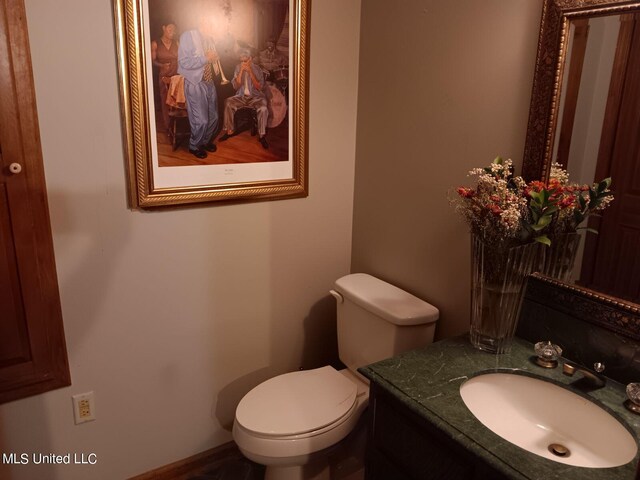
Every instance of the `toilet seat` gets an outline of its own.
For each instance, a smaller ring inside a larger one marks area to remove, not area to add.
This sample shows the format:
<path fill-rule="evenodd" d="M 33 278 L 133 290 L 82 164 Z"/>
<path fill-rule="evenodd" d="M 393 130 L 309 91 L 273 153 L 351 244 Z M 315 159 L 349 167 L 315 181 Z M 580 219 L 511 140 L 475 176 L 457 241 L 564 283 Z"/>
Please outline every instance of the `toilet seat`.
<path fill-rule="evenodd" d="M 358 390 L 357 385 L 332 367 L 326 366 L 318 369 L 283 374 L 268 380 L 254 388 L 241 400 L 236 412 L 236 420 L 241 427 L 255 436 L 263 438 L 276 438 L 281 439 L 306 437 L 320 434 L 338 425 L 346 417 L 350 416 L 356 407 Z"/>

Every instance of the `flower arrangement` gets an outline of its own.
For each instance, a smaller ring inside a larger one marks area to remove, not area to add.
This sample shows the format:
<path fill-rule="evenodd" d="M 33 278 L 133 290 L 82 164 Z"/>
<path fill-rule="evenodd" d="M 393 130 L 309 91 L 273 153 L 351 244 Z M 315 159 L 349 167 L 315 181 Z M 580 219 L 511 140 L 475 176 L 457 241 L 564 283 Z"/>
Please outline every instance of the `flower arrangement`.
<path fill-rule="evenodd" d="M 459 187 L 454 202 L 457 211 L 466 219 L 473 233 L 477 235 L 484 241 L 509 246 L 527 243 L 534 241 L 549 245 L 554 235 L 575 232 L 588 216 L 604 210 L 614 198 L 610 190 L 611 179 L 607 178 L 592 185 L 569 184 L 569 174 L 558 164 L 553 163 L 548 182 L 536 181 L 526 183 L 522 177 L 513 175 L 512 161 L 497 157 L 489 167 L 471 169 L 468 175 L 477 177 L 477 184 L 475 188 Z"/>

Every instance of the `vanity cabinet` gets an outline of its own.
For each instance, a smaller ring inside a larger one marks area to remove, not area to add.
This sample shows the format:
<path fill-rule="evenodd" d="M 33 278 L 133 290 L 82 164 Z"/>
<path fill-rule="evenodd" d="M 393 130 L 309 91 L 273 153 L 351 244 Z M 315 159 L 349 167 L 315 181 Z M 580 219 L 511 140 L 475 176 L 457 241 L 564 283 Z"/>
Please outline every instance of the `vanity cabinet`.
<path fill-rule="evenodd" d="M 563 374 L 561 369 L 543 369 L 531 361 L 534 344 L 518 338 L 514 339 L 511 352 L 496 356 L 474 349 L 465 335 L 444 340 L 358 369 L 370 381 L 369 428 L 365 464 L 365 479 L 370 480 L 629 480 L 636 479 L 636 467 L 640 461 L 640 451 L 626 464 L 603 468 L 586 468 L 569 464 L 532 453 L 507 441 L 482 424 L 466 406 L 460 394 L 461 386 L 476 375 L 490 373 L 515 373 L 545 380 L 570 389 L 575 380 Z M 622 421 L 640 447 L 640 418 L 625 409 L 623 405 L 625 398 L 624 386 L 610 379 L 605 387 L 581 394 L 607 409 Z"/>
<path fill-rule="evenodd" d="M 366 457 L 365 480 L 480 480 L 493 479 L 498 480 L 507 478 L 464 449 L 456 442 L 447 436 L 422 417 L 417 414 L 377 383 L 371 381 L 370 392 L 370 406 L 371 412 Z"/>

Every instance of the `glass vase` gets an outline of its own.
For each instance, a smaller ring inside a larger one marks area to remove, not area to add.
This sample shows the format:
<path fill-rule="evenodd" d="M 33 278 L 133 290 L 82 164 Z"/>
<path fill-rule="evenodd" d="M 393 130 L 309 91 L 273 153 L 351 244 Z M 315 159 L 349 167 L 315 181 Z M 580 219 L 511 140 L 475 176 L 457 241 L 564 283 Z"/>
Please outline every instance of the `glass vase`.
<path fill-rule="evenodd" d="M 576 232 L 551 236 L 550 235 L 551 245 L 542 249 L 540 272 L 548 276 L 564 282 L 570 282 L 575 264 L 576 259 L 580 246 L 582 235 Z"/>
<path fill-rule="evenodd" d="M 516 327 L 526 277 L 538 267 L 541 243 L 531 243 L 518 246 L 506 247 L 502 244 L 486 243 L 478 236 L 472 235 L 472 303 L 470 334 L 471 342 L 475 348 L 496 354 L 500 354 L 509 352 Z"/>

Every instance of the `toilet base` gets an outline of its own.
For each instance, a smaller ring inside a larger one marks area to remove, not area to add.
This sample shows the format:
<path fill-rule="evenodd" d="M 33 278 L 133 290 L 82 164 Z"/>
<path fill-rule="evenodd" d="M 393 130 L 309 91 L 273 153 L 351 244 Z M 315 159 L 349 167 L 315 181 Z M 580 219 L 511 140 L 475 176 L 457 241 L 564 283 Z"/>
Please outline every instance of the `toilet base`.
<path fill-rule="evenodd" d="M 330 480 L 330 473 L 331 469 L 328 454 L 337 448 L 337 444 L 321 451 L 298 456 L 275 459 L 265 457 L 240 449 L 244 456 L 254 462 L 266 466 L 264 480 Z"/>
<path fill-rule="evenodd" d="M 333 468 L 338 469 L 332 473 L 341 472 L 344 477 L 344 471 L 363 469 L 367 432 L 368 419 L 363 414 L 349 435 L 339 442 L 321 451 L 310 454 L 280 459 L 281 463 L 272 458 L 266 458 L 241 450 L 244 455 L 251 460 L 266 467 L 264 480 L 330 480 Z"/>
<path fill-rule="evenodd" d="M 265 480 L 330 480 L 330 467 L 326 457 L 323 457 L 314 462 L 302 465 L 288 466 L 267 466 L 265 473 Z"/>

